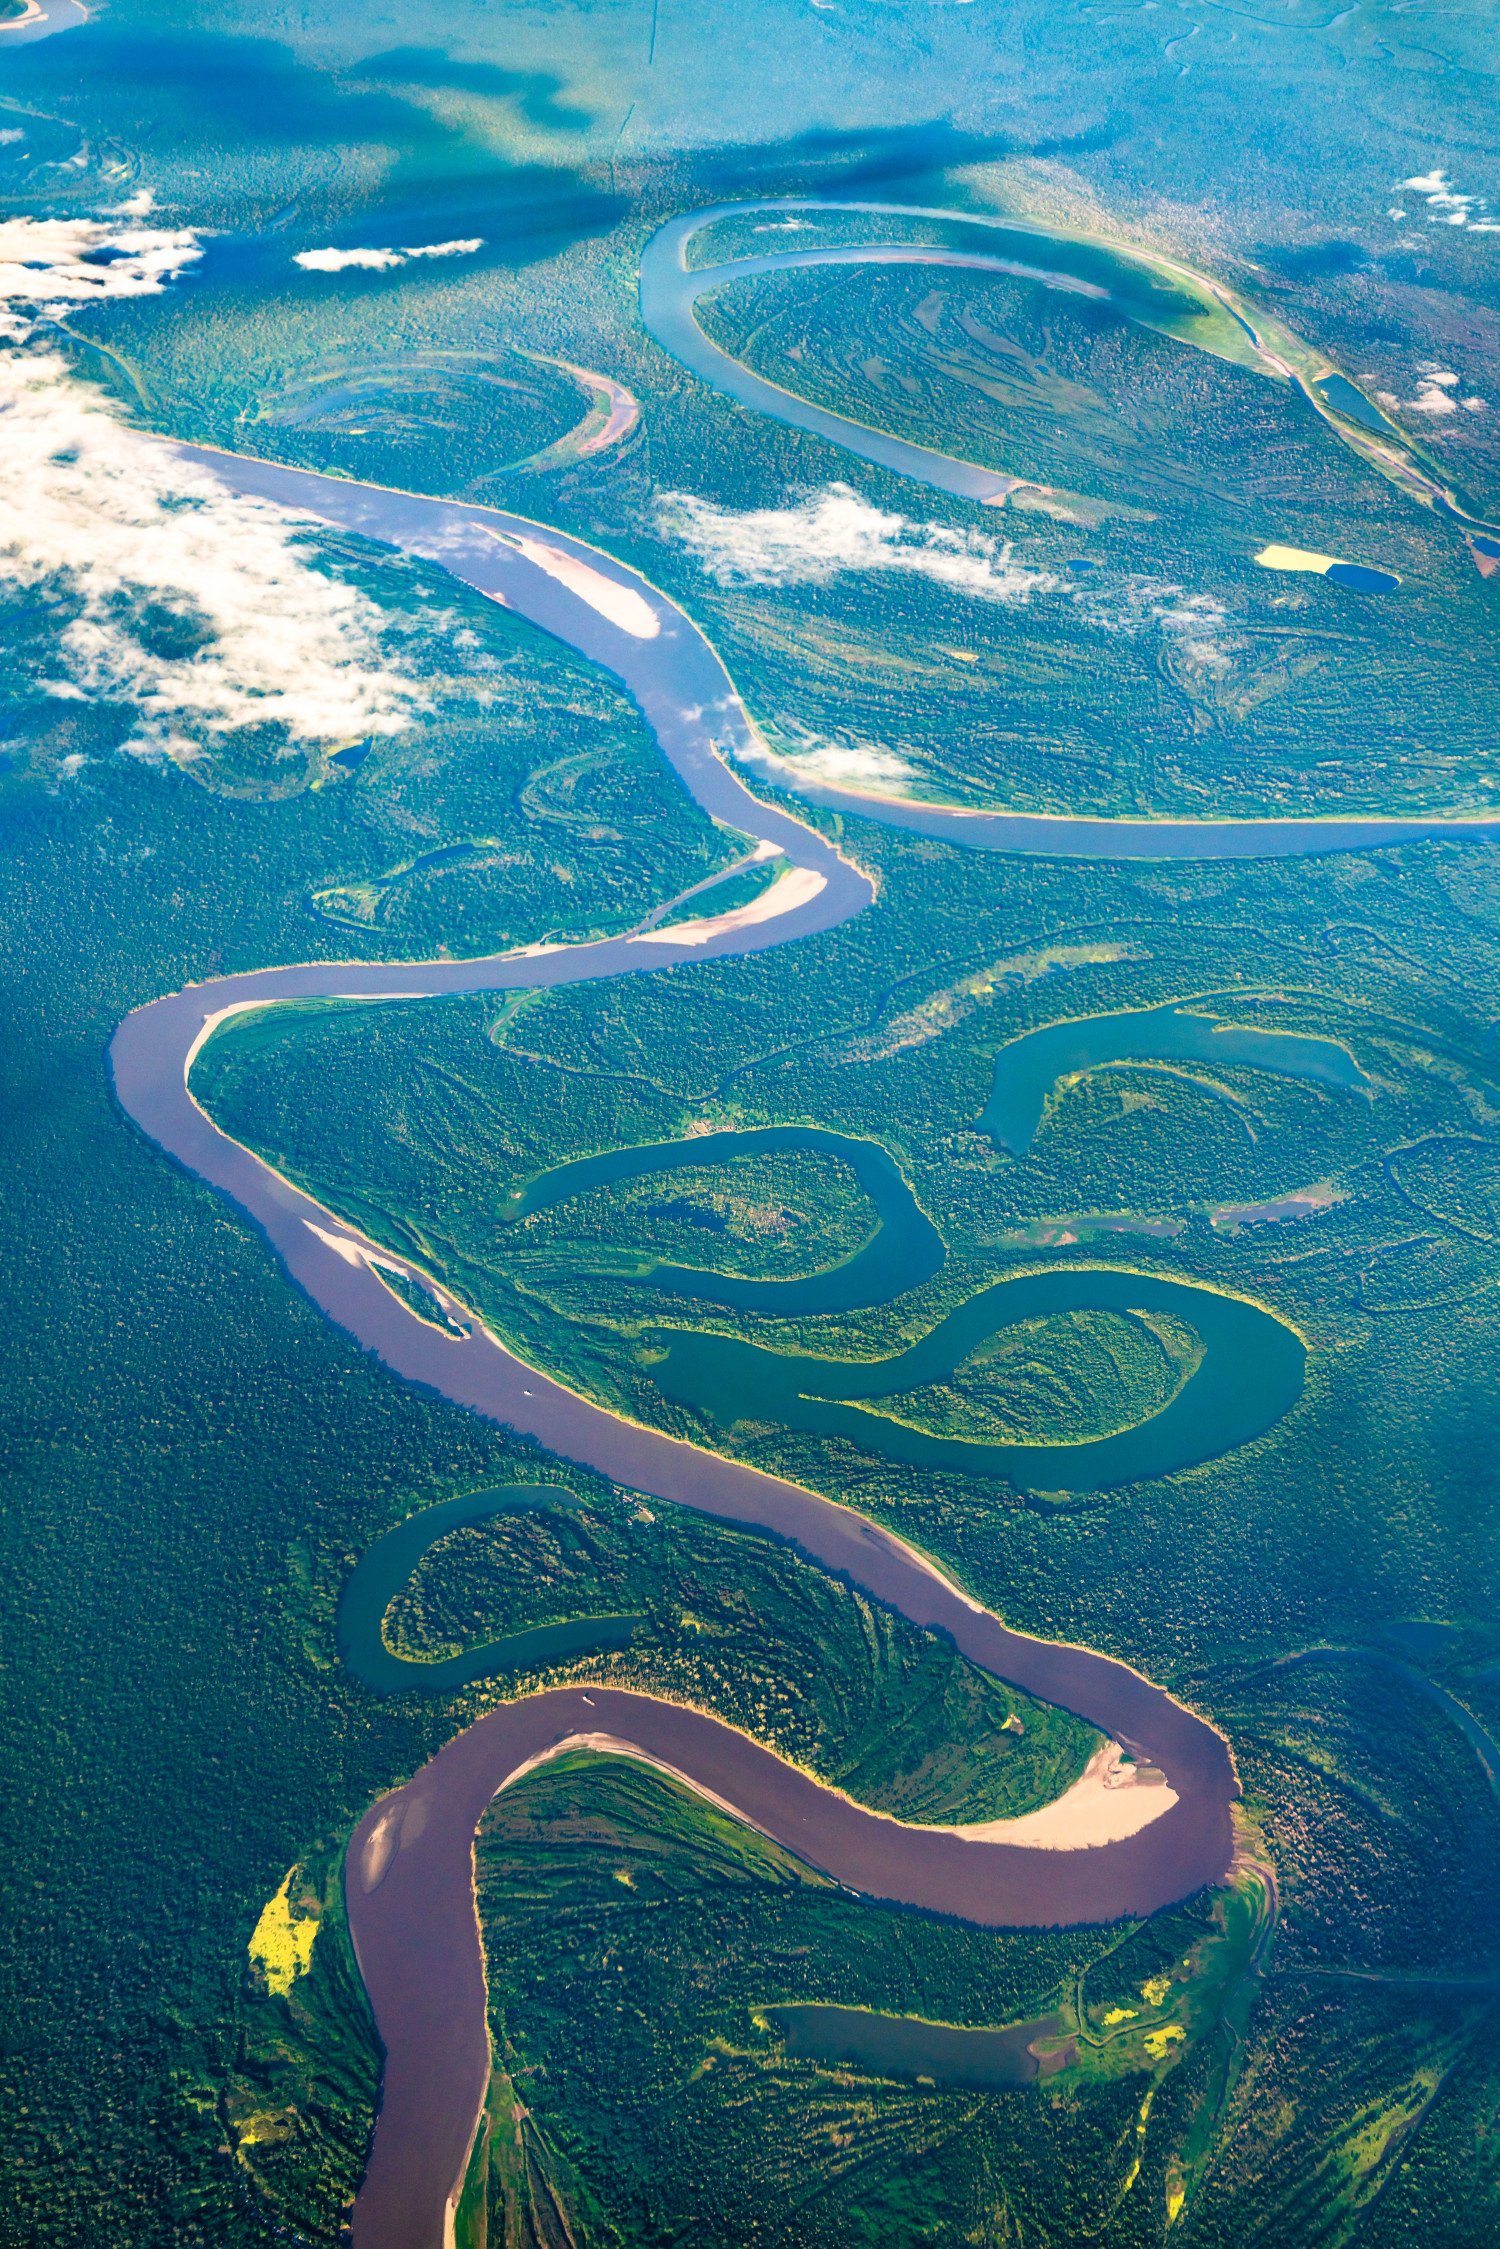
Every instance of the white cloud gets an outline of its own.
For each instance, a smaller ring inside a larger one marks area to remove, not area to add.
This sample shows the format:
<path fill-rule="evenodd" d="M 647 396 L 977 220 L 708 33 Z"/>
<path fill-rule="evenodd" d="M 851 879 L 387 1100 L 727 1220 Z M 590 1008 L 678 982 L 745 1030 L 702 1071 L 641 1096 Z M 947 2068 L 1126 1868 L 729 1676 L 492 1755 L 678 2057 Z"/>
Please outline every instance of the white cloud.
<path fill-rule="evenodd" d="M 407 247 L 403 253 L 408 259 L 441 258 L 474 254 L 484 246 L 484 238 L 465 238 L 431 245 Z"/>
<path fill-rule="evenodd" d="M 658 529 L 683 543 L 722 584 L 744 582 L 767 585 L 826 584 L 845 572 L 898 571 L 924 576 L 972 598 L 1013 606 L 1058 588 L 1057 576 L 1013 561 L 1011 548 L 980 532 L 918 522 L 871 505 L 846 484 L 836 483 L 780 509 L 732 510 L 683 492 L 662 493 L 657 502 Z"/>
<path fill-rule="evenodd" d="M 296 253 L 293 262 L 307 271 L 334 273 L 349 268 L 387 270 L 401 266 L 412 260 L 473 255 L 484 246 L 484 238 L 468 238 L 435 244 L 401 247 L 357 247 L 345 249 L 330 247 Z"/>
<path fill-rule="evenodd" d="M 9 146 L 18 144 L 24 141 L 26 137 L 24 130 L 17 128 L 7 128 L 0 131 L 0 146 Z"/>
<path fill-rule="evenodd" d="M 1227 609 L 1214 596 L 1180 595 L 1156 604 L 1150 615 L 1171 647 L 1176 662 L 1197 677 L 1223 678 L 1233 669 L 1236 656 L 1243 653 L 1244 644 L 1236 634 Z"/>
<path fill-rule="evenodd" d="M 1415 175 L 1400 182 L 1400 188 L 1422 195 L 1428 206 L 1428 224 L 1443 224 L 1472 231 L 1500 232 L 1500 221 L 1488 217 L 1488 203 L 1484 197 L 1456 191 L 1444 170 L 1435 168 L 1427 173 Z M 1391 217 L 1404 217 L 1406 213 L 1393 211 Z"/>
<path fill-rule="evenodd" d="M 1459 376 L 1454 372 L 1431 366 L 1420 371 L 1418 392 L 1409 403 L 1412 409 L 1431 415 L 1449 415 L 1457 411 L 1457 402 L 1451 393 L 1459 384 Z"/>
<path fill-rule="evenodd" d="M 1203 669 L 1227 670 L 1227 656 L 1235 647 L 1233 621 L 1224 603 L 1212 594 L 1187 592 L 1180 584 L 1146 575 L 1130 574 L 1118 580 L 1086 580 L 1071 593 L 1083 618 L 1107 633 L 1130 636 L 1156 629 L 1187 658 Z"/>
<path fill-rule="evenodd" d="M 758 757 L 753 750 L 744 753 L 747 761 L 844 788 L 885 791 L 911 779 L 915 770 L 908 761 L 883 743 L 846 736 L 835 737 L 800 729 L 794 737 L 779 735 Z"/>
<path fill-rule="evenodd" d="M 300 543 L 305 527 L 269 503 L 233 495 L 203 470 L 176 457 L 166 443 L 128 428 L 53 352 L 0 351 L 0 439 L 7 469 L 0 487 L 0 583 L 24 592 L 56 590 L 70 618 L 53 639 L 54 696 L 132 705 L 138 715 L 130 746 L 188 763 L 244 727 L 271 728 L 269 756 L 292 746 L 398 732 L 417 700 L 412 680 L 386 662 L 380 648 L 382 613 L 362 593 L 314 566 Z"/>
<path fill-rule="evenodd" d="M 384 270 L 402 265 L 405 261 L 401 252 L 389 249 L 357 248 L 344 250 L 326 248 L 296 254 L 294 261 L 298 266 L 310 271 L 333 273 L 349 268 L 365 268 L 373 270 Z"/>
<path fill-rule="evenodd" d="M 173 231 L 114 223 L 119 218 L 136 218 L 144 207 L 137 197 L 121 212 L 104 219 L 0 219 L 0 302 L 10 306 L 69 309 L 115 297 L 158 294 L 202 256 L 202 243 L 195 229 Z"/>
<path fill-rule="evenodd" d="M 1478 395 L 1460 397 L 1461 377 L 1457 372 L 1442 368 L 1437 362 L 1426 362 L 1418 365 L 1416 394 L 1406 401 L 1389 392 L 1380 391 L 1376 394 L 1379 403 L 1391 410 L 1417 412 L 1433 417 L 1445 417 L 1453 414 L 1461 408 L 1470 412 L 1483 412 L 1487 402 Z"/>
<path fill-rule="evenodd" d="M 304 546 L 308 526 L 272 504 L 231 494 L 205 471 L 182 461 L 167 443 L 123 424 L 100 391 L 76 379 L 60 354 L 37 347 L 38 315 L 77 313 L 112 298 L 158 294 L 202 255 L 198 233 L 128 225 L 151 209 L 150 191 L 142 189 L 120 211 L 98 219 L 0 221 L 0 340 L 0 450 L 0 589 L 55 594 L 62 617 L 49 646 L 56 673 L 44 686 L 55 699 L 123 704 L 137 713 L 129 747 L 188 763 L 250 726 L 272 758 L 296 746 L 400 730 L 417 702 L 415 685 L 383 655 L 381 611 L 360 592 L 315 566 Z"/>

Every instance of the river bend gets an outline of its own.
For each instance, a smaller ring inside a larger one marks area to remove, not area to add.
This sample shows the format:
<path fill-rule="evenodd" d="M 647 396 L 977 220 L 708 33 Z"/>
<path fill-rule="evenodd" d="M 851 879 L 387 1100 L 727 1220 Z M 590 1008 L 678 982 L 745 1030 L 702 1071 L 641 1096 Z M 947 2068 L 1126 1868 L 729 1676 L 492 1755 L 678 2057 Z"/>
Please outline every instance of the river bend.
<path fill-rule="evenodd" d="M 284 1000 L 498 992 L 608 979 L 684 958 L 722 958 L 828 930 L 870 902 L 868 877 L 799 819 L 760 803 L 724 762 L 746 742 L 751 724 L 716 654 L 683 614 L 636 574 L 567 536 L 513 517 L 385 492 L 255 462 L 195 452 L 227 482 L 440 563 L 601 664 L 630 691 L 683 784 L 708 814 L 782 848 L 794 903 L 778 918 L 722 928 L 680 948 L 646 934 L 469 961 L 289 965 L 218 979 L 158 999 L 124 1019 L 109 1048 L 115 1092 L 130 1117 L 183 1167 L 229 1196 L 259 1228 L 295 1282 L 338 1324 L 397 1374 L 644 1494 L 767 1531 L 1025 1691 L 1070 1709 L 1161 1771 L 1174 1802 L 1136 1836 L 1084 1851 L 1025 1849 L 913 1828 L 862 1811 L 716 1722 L 638 1697 L 609 1697 L 611 1740 L 632 1743 L 744 1813 L 835 1878 L 883 1899 L 1013 1925 L 1110 1919 L 1170 1903 L 1223 1875 L 1232 1854 L 1230 1808 L 1239 1788 L 1220 1733 L 1122 1662 L 1012 1632 L 894 1535 L 820 1495 L 619 1418 L 527 1366 L 438 1285 L 427 1284 L 464 1333 L 418 1318 L 380 1278 L 380 1263 L 414 1273 L 218 1129 L 188 1092 L 187 1071 L 204 1038 L 231 1013 Z M 478 1813 L 519 1762 L 561 1739 L 599 1730 L 575 1693 L 511 1704 L 472 1727 L 363 1824 L 350 1863 L 397 1806 L 400 1849 L 379 1883 L 347 1885 L 351 1929 L 387 2058 L 372 2161 L 353 2216 L 356 2249 L 440 2249 L 488 2078 L 485 1988 L 472 1891 L 472 1838 Z M 622 610 L 600 591 L 606 582 L 641 605 Z"/>
<path fill-rule="evenodd" d="M 217 1024 L 240 1010 L 292 999 L 409 997 L 558 986 L 663 966 L 682 951 L 647 934 L 461 962 L 301 964 L 217 979 L 156 1000 L 125 1018 L 110 1045 L 110 1068 L 121 1107 L 166 1153 L 239 1206 L 315 1304 L 395 1373 L 643 1493 L 766 1530 L 1022 1689 L 1076 1712 L 1160 1771 L 1170 1808 L 1130 1837 L 1090 1849 L 1033 1848 L 910 1826 L 860 1808 L 716 1719 L 636 1694 L 566 1688 L 501 1706 L 447 1744 L 417 1776 L 372 1808 L 350 1842 L 345 1881 L 351 1933 L 385 2052 L 380 2119 L 352 2221 L 355 2249 L 441 2249 L 452 2243 L 454 2211 L 490 2074 L 485 1978 L 473 1889 L 473 1832 L 497 1790 L 569 1744 L 644 1756 L 862 1895 L 999 1927 L 1090 1922 L 1149 1912 L 1225 1875 L 1231 1855 L 1230 1808 L 1239 1791 L 1227 1743 L 1216 1730 L 1120 1661 L 1012 1632 L 893 1534 L 817 1494 L 615 1417 L 524 1365 L 447 1293 L 372 1243 L 216 1128 L 187 1091 L 192 1058 Z M 710 925 L 687 957 L 724 958 L 830 929 L 871 902 L 869 879 L 831 843 L 749 793 L 725 760 L 765 752 L 717 654 L 676 605 L 614 559 L 529 520 L 187 446 L 176 449 L 231 487 L 429 560 L 511 607 L 614 674 L 638 704 L 666 758 L 704 812 L 782 850 L 794 874 L 780 914 Z M 1490 823 L 1407 820 L 1145 822 L 962 813 L 806 788 L 819 801 L 977 848 L 1099 858 L 1284 856 L 1363 847 L 1437 833 L 1487 835 Z M 772 392 L 746 402 L 943 488 L 983 501 L 999 478 L 889 440 Z M 696 338 L 684 359 L 715 351 L 693 321 L 682 243 L 711 213 L 658 235 L 642 270 L 643 313 L 669 349 Z M 81 0 L 35 0 L 0 49 L 87 23 Z M 421 1279 L 456 1324 L 443 1330 L 409 1310 L 378 1275 L 382 1264 Z M 759 382 L 721 353 L 734 395 Z M 662 334 L 673 293 L 685 327 Z"/>
<path fill-rule="evenodd" d="M 783 910 L 750 922 L 730 914 L 688 933 L 654 932 L 465 961 L 288 965 L 222 978 L 160 998 L 125 1018 L 110 1045 L 110 1069 L 121 1106 L 176 1161 L 238 1204 L 311 1300 L 395 1373 L 644 1494 L 767 1531 L 1023 1690 L 1072 1710 L 1164 1775 L 1169 1808 L 1130 1838 L 1082 1850 L 1028 1848 L 914 1828 L 863 1811 L 716 1721 L 641 1697 L 569 1690 L 502 1707 L 450 1743 L 421 1774 L 371 1812 L 354 1839 L 347 1889 L 351 1929 L 387 2058 L 379 2123 L 353 2222 L 355 2249 L 437 2249 L 445 2241 L 489 2073 L 484 1977 L 472 1888 L 472 1836 L 483 1806 L 522 1764 L 561 1742 L 599 1735 L 657 1760 L 855 1890 L 894 1902 L 1009 1926 L 1101 1921 L 1162 1907 L 1223 1876 L 1231 1858 L 1232 1758 L 1220 1733 L 1122 1662 L 1012 1632 L 890 1532 L 813 1492 L 619 1418 L 525 1365 L 447 1292 L 363 1236 L 217 1128 L 189 1094 L 187 1074 L 202 1042 L 229 1014 L 286 1000 L 410 997 L 557 987 L 658 968 L 672 960 L 725 958 L 828 931 L 869 904 L 873 886 L 853 860 L 797 818 L 756 799 L 727 762 L 758 747 L 752 723 L 715 651 L 682 611 L 640 575 L 578 540 L 525 519 L 183 446 L 177 450 L 232 487 L 437 563 L 600 664 L 634 697 L 670 766 L 703 811 L 784 853 Z M 1132 823 L 993 820 L 987 846 L 1127 858 L 1301 853 L 1371 845 L 1435 831 L 1435 821 Z M 429 1287 L 456 1327 L 418 1318 L 379 1277 L 382 1263 Z"/>

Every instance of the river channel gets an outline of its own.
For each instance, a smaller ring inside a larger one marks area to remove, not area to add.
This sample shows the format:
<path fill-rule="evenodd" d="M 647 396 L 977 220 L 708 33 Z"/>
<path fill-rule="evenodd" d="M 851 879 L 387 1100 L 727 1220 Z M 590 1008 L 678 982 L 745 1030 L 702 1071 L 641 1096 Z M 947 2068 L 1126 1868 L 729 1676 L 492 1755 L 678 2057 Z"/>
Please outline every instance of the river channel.
<path fill-rule="evenodd" d="M 1153 1910 L 1223 1877 L 1231 1856 L 1234 1764 L 1221 1734 L 1121 1661 L 1012 1632 L 893 1534 L 817 1494 L 615 1416 L 525 1365 L 447 1292 L 360 1234 L 218 1129 L 189 1094 L 187 1074 L 202 1042 L 233 1013 L 286 1000 L 416 997 L 557 987 L 656 969 L 674 960 L 727 958 L 829 931 L 871 903 L 872 884 L 850 858 L 792 814 L 759 801 L 730 766 L 761 745 L 718 655 L 681 609 L 637 573 L 573 537 L 522 518 L 190 447 L 176 450 L 232 488 L 429 560 L 512 608 L 611 673 L 635 700 L 678 779 L 708 815 L 785 854 L 780 911 L 574 946 L 535 947 L 486 960 L 287 965 L 211 981 L 156 1000 L 122 1022 L 109 1049 L 115 1092 L 128 1115 L 184 1168 L 226 1194 L 260 1230 L 294 1281 L 331 1318 L 398 1375 L 647 1495 L 765 1530 L 1025 1691 L 1070 1709 L 1165 1775 L 1167 1809 L 1129 1838 L 1078 1851 L 1025 1846 L 912 1827 L 863 1811 L 716 1721 L 638 1696 L 564 1690 L 493 1711 L 366 1817 L 351 1846 L 347 1887 L 351 1931 L 386 2055 L 380 2120 L 353 2219 L 355 2249 L 441 2249 L 489 2078 L 485 1980 L 472 1887 L 473 1828 L 496 1789 L 564 1742 L 606 1740 L 653 1758 L 851 1887 L 876 1898 L 1008 1926 L 1100 1921 Z M 1432 833 L 1488 835 L 1489 823 L 1427 820 L 1136 822 L 968 816 L 851 801 L 851 809 L 988 848 L 1110 859 L 1277 856 L 1376 846 Z M 413 1281 L 451 1322 L 419 1317 L 381 1277 L 381 1266 Z"/>
<path fill-rule="evenodd" d="M 472 1894 L 472 1836 L 485 1802 L 531 1756 L 600 1730 L 658 1757 L 828 1872 L 875 1897 L 1012 1925 L 1105 1920 L 1167 1904 L 1222 1876 L 1231 1856 L 1232 1759 L 1220 1733 L 1120 1661 L 1011 1632 L 912 1548 L 849 1509 L 802 1488 L 615 1416 L 525 1365 L 438 1284 L 424 1283 L 452 1326 L 419 1317 L 381 1278 L 381 1266 L 417 1275 L 221 1132 L 192 1098 L 186 1077 L 202 1041 L 237 1011 L 277 1002 L 555 987 L 653 969 L 675 958 L 722 958 L 830 930 L 871 901 L 867 876 L 801 820 L 758 801 L 726 764 L 751 724 L 711 646 L 681 612 L 633 572 L 563 534 L 517 519 L 223 456 L 191 454 L 231 484 L 436 560 L 599 662 L 632 693 L 682 783 L 710 815 L 781 848 L 795 877 L 789 909 L 777 918 L 722 928 L 679 948 L 655 933 L 468 961 L 291 965 L 215 980 L 156 1000 L 123 1021 L 109 1050 L 116 1095 L 138 1126 L 188 1170 L 229 1196 L 261 1231 L 298 1287 L 394 1372 L 649 1496 L 764 1529 L 1025 1691 L 1068 1708 L 1165 1774 L 1170 1807 L 1128 1840 L 1079 1851 L 1013 1846 L 913 1828 L 862 1811 L 716 1722 L 635 1696 L 544 1695 L 490 1714 L 369 1815 L 350 1853 L 349 1922 L 387 2059 L 378 2128 L 353 2220 L 357 2249 L 440 2249 L 488 2080 L 484 1970 Z M 374 1834 L 395 1838 L 378 1880 L 365 1885 L 363 1851 Z"/>
<path fill-rule="evenodd" d="M 1232 1853 L 1230 1808 L 1239 1791 L 1227 1743 L 1215 1729 L 1119 1660 L 1014 1633 L 889 1531 L 810 1491 L 615 1416 L 525 1365 L 444 1289 L 374 1244 L 219 1130 L 190 1095 L 187 1076 L 201 1043 L 233 1013 L 285 1000 L 412 997 L 556 987 L 655 969 L 673 960 L 726 958 L 826 932 L 871 903 L 869 878 L 829 840 L 751 794 L 727 762 L 755 745 L 754 727 L 715 651 L 682 611 L 638 574 L 575 538 L 525 519 L 197 449 L 177 449 L 230 486 L 428 559 L 507 604 L 614 675 L 634 698 L 681 783 L 709 815 L 785 853 L 787 910 L 747 924 L 728 916 L 676 944 L 665 931 L 464 961 L 287 965 L 211 981 L 153 1001 L 120 1024 L 109 1053 L 121 1106 L 176 1162 L 235 1201 L 314 1303 L 394 1372 L 643 1494 L 767 1531 L 1023 1690 L 1071 1710 L 1165 1775 L 1167 1809 L 1129 1838 L 1082 1850 L 1028 1847 L 915 1828 L 863 1811 L 716 1721 L 638 1696 L 565 1690 L 493 1711 L 366 1817 L 352 1844 L 347 1885 L 351 1932 L 386 2055 L 380 2118 L 352 2224 L 356 2249 L 441 2249 L 489 2079 L 485 1979 L 472 1887 L 473 1827 L 496 1790 L 558 1744 L 604 1737 L 654 1758 L 840 1880 L 876 1898 L 1008 1926 L 1103 1921 L 1164 1906 L 1224 1876 Z M 1365 847 L 1434 832 L 1486 834 L 1484 823 L 1254 821 L 1163 823 L 994 820 L 988 847 L 1132 858 L 1279 855 Z M 452 1321 L 419 1317 L 381 1277 L 381 1267 L 405 1272 Z"/>
<path fill-rule="evenodd" d="M 872 902 L 872 884 L 851 860 L 801 821 L 753 797 L 727 761 L 765 752 L 717 654 L 680 609 L 636 573 L 570 536 L 517 517 L 181 445 L 175 450 L 229 487 L 429 560 L 504 603 L 614 675 L 636 701 L 681 783 L 708 815 L 784 852 L 790 871 L 779 914 L 700 929 L 688 943 L 662 931 L 468 961 L 286 965 L 210 981 L 148 1003 L 119 1025 L 108 1058 L 120 1106 L 178 1164 L 228 1197 L 260 1231 L 297 1287 L 395 1374 L 652 1497 L 767 1531 L 1023 1690 L 1073 1711 L 1161 1773 L 1166 1810 L 1127 1838 L 1084 1850 L 1038 1847 L 909 1826 L 861 1808 L 715 1719 L 640 1695 L 572 1687 L 494 1709 L 369 1812 L 351 1840 L 345 1872 L 350 1929 L 385 2054 L 379 2122 L 351 2224 L 355 2249 L 443 2249 L 490 2075 L 485 1978 L 473 1889 L 474 1829 L 497 1790 L 570 1744 L 646 1757 L 862 1895 L 995 1926 L 1078 1924 L 1148 1913 L 1224 1876 L 1238 1779 L 1220 1733 L 1120 1660 L 1013 1632 L 893 1534 L 820 1495 L 615 1416 L 526 1366 L 444 1289 L 377 1246 L 220 1131 L 191 1097 L 187 1076 L 203 1041 L 236 1012 L 282 1001 L 501 992 L 603 980 L 679 960 L 725 958 L 829 931 Z M 1281 856 L 1387 844 L 1432 834 L 1488 836 L 1488 821 L 1393 820 L 1149 822 L 960 813 L 807 790 L 868 817 L 986 849 L 1116 859 Z M 401 1673 L 378 1671 L 384 1607 L 433 1535 L 530 1496 L 522 1492 L 457 1500 L 382 1542 L 351 1579 L 340 1623 L 351 1664 L 370 1684 L 401 1692 Z M 983 500 L 917 450 L 884 440 L 765 387 L 753 404 L 874 460 Z M 690 316 L 697 288 L 669 228 L 648 247 L 642 307 L 655 331 L 675 300 L 691 350 L 712 349 Z M 88 22 L 80 0 L 39 0 L 7 34 L 13 46 Z M 618 1645 L 632 1620 L 608 1617 L 554 1629 Z M 447 1325 L 419 1315 L 381 1276 L 383 1266 L 449 1315 Z M 500 1660 L 494 1647 L 455 1661 Z"/>

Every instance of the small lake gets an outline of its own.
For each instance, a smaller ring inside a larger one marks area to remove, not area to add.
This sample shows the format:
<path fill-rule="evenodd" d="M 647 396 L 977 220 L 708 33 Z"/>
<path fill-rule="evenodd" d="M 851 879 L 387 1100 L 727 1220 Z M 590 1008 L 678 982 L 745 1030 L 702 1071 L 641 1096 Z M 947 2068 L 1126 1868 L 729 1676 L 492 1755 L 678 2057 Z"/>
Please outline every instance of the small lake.
<path fill-rule="evenodd" d="M 1047 1102 L 1064 1079 L 1113 1063 L 1194 1061 L 1252 1068 L 1315 1083 L 1340 1092 L 1371 1091 L 1371 1083 L 1348 1050 L 1336 1041 L 1313 1034 L 1272 1031 L 1220 1023 L 1211 1013 L 1169 1005 L 1160 1008 L 1071 1020 L 1042 1027 L 1003 1047 L 996 1057 L 991 1095 L 977 1126 L 1002 1150 L 1021 1156 L 1030 1149 L 1044 1117 Z"/>
<path fill-rule="evenodd" d="M 1349 590 L 1378 594 L 1392 593 L 1399 590 L 1401 582 L 1397 574 L 1371 566 L 1343 561 L 1333 561 L 1323 574 L 1326 579 Z"/>
<path fill-rule="evenodd" d="M 1317 379 L 1314 387 L 1334 410 L 1373 434 L 1398 438 L 1400 434 L 1363 392 L 1341 373 L 1331 372 Z"/>
<path fill-rule="evenodd" d="M 911 2082 L 929 2080 L 940 2086 L 982 2091 L 1008 2091 L 1035 2082 L 1043 2070 L 1031 2047 L 1038 2038 L 1057 2036 L 1063 2027 L 1058 2015 L 996 2029 L 953 2026 L 855 2008 L 806 2003 L 793 2003 L 764 2008 L 792 2057 L 834 2066 L 851 2066 L 879 2076 Z"/>

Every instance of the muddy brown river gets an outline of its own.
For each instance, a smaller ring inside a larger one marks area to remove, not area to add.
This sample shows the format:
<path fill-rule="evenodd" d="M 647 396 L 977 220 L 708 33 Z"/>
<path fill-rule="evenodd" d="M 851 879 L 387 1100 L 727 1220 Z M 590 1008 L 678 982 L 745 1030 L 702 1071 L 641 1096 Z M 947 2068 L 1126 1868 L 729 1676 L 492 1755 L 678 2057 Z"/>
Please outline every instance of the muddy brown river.
<path fill-rule="evenodd" d="M 190 448 L 178 449 L 235 488 L 428 559 L 506 603 L 613 674 L 637 702 L 681 783 L 709 815 L 781 848 L 797 876 L 783 914 L 713 930 L 689 948 L 644 935 L 466 961 L 272 967 L 195 986 L 145 1005 L 120 1024 L 109 1054 L 121 1106 L 178 1163 L 228 1196 L 262 1233 L 298 1287 L 392 1372 L 646 1495 L 766 1531 L 1023 1690 L 1075 1712 L 1163 1773 L 1176 1802 L 1130 1838 L 1085 1849 L 1028 1848 L 913 1827 L 864 1811 L 715 1720 L 637 1695 L 567 1689 L 501 1707 L 447 1745 L 419 1775 L 372 1810 L 353 1839 L 346 1878 L 351 1930 L 386 2057 L 373 2155 L 352 2218 L 355 2249 L 442 2249 L 489 2074 L 485 1989 L 473 1899 L 472 1836 L 485 1806 L 521 1765 L 565 1741 L 597 1735 L 659 1761 L 842 1883 L 868 1897 L 996 1926 L 1097 1922 L 1158 1909 L 1223 1876 L 1231 1856 L 1232 1757 L 1220 1733 L 1121 1661 L 1012 1632 L 891 1534 L 823 1496 L 616 1417 L 525 1365 L 442 1288 L 378 1247 L 218 1130 L 190 1095 L 187 1076 L 197 1048 L 227 1014 L 280 1001 L 494 992 L 607 980 L 684 959 L 720 959 L 822 934 L 865 908 L 873 893 L 865 874 L 794 815 L 761 804 L 727 762 L 756 745 L 753 726 L 715 651 L 682 611 L 640 575 L 567 535 L 523 519 Z M 1359 848 L 1457 825 L 1431 821 L 1139 823 L 994 818 L 983 847 L 1105 857 L 1253 856 Z M 409 1271 L 465 1332 L 421 1320 L 380 1280 L 375 1260 Z M 928 807 L 901 824 L 932 830 Z"/>

